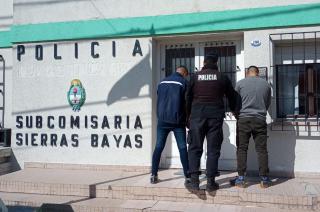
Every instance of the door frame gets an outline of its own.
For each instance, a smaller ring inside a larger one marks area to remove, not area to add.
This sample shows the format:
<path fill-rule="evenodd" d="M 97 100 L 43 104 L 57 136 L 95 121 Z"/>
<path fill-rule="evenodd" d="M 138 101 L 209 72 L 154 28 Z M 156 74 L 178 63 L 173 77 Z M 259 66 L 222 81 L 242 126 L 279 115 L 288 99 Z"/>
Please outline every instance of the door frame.
<path fill-rule="evenodd" d="M 157 38 L 156 41 L 156 68 L 154 74 L 156 74 L 156 86 L 165 76 L 165 45 L 169 45 L 192 44 L 195 49 L 195 67 L 200 71 L 202 67 L 202 62 L 204 59 L 204 54 L 205 44 L 208 43 L 218 42 L 219 43 L 233 43 L 236 47 L 236 65 L 237 69 L 236 76 L 236 82 L 245 77 L 244 56 L 243 35 L 230 35 L 226 36 L 221 34 L 212 34 L 214 35 L 196 36 L 189 36 L 181 37 L 177 36 L 173 37 Z M 175 142 L 167 142 L 166 148 L 163 153 L 161 160 L 160 166 L 164 168 L 181 168 L 181 165 L 179 155 L 173 156 L 172 154 L 172 147 L 176 146 L 176 142 L 172 139 L 172 133 L 170 133 L 168 137 L 168 141 L 173 141 Z M 236 161 L 231 161 L 227 158 L 225 159 L 229 161 L 226 163 L 222 162 L 222 169 L 231 170 L 235 170 L 236 166 Z M 226 114 L 225 122 L 227 123 L 230 121 L 234 122 L 236 121 L 230 114 Z M 201 168 L 205 168 L 206 162 L 206 156 L 201 158 Z M 166 152 L 166 150 L 171 151 L 171 156 L 170 152 Z M 203 149 L 206 150 L 206 145 Z M 223 45 L 216 45 L 219 46 L 225 46 Z M 156 99 L 156 95 L 155 97 L 152 99 Z M 169 144 L 171 148 L 168 148 Z"/>

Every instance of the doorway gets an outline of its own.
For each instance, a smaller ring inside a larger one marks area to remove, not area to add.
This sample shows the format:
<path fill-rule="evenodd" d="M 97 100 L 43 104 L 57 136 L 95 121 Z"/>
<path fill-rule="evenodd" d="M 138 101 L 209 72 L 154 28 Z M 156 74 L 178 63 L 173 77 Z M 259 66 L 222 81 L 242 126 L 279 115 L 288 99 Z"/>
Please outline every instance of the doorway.
<path fill-rule="evenodd" d="M 240 65 L 241 68 L 241 59 L 242 55 L 241 46 L 241 41 L 235 41 L 218 40 L 216 41 L 180 42 L 162 42 L 158 45 L 160 60 L 160 77 L 159 81 L 173 73 L 178 66 L 182 65 L 187 67 L 190 73 L 194 73 L 202 69 L 203 61 L 205 56 L 210 53 L 213 52 L 219 55 L 219 59 L 218 64 L 220 71 L 226 74 L 234 85 L 236 83 Z M 236 130 L 235 120 L 231 120 L 228 116 L 224 124 L 224 140 L 221 153 L 219 168 L 222 170 L 236 170 Z M 181 168 L 179 153 L 175 139 L 171 132 L 168 137 L 167 143 L 162 155 L 160 167 L 165 168 Z M 201 160 L 201 168 L 205 170 L 206 162 L 206 141 L 204 144 L 204 153 Z M 227 102 L 225 101 L 226 111 L 229 111 Z"/>

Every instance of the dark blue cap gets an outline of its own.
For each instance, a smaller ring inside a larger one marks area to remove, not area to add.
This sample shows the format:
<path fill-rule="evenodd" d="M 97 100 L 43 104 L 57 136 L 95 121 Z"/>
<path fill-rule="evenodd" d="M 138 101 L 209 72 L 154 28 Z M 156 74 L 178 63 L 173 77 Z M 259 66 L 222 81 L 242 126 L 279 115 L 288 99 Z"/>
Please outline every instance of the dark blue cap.
<path fill-rule="evenodd" d="M 217 63 L 218 61 L 219 55 L 213 52 L 208 53 L 205 57 L 205 61 L 208 61 L 209 63 L 209 61 L 213 63 Z"/>

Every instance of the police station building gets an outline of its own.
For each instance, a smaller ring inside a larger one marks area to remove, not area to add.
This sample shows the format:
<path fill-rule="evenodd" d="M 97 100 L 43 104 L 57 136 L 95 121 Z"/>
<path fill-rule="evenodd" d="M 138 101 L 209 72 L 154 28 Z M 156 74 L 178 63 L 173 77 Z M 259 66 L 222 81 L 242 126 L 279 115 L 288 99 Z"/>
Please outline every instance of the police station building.
<path fill-rule="evenodd" d="M 320 128 L 319 124 L 320 106 L 320 0 L 257 1 L 249 0 L 230 0 L 226 1 L 210 0 L 116 0 L 2 0 L 0 8 L 0 53 L 3 57 L 0 64 L 5 63 L 5 78 L 0 74 L 1 108 L 4 112 L 0 127 L 12 129 L 11 144 L 14 162 L 23 169 L 26 163 L 100 165 L 150 167 L 156 134 L 156 88 L 160 80 L 174 72 L 177 66 L 184 65 L 192 72 L 200 71 L 205 54 L 215 52 L 220 55 L 219 64 L 220 71 L 225 73 L 234 84 L 245 77 L 245 69 L 251 65 L 259 66 L 261 76 L 272 86 L 272 105 L 268 113 L 268 145 L 270 170 L 272 174 L 282 176 L 315 175 L 320 176 Z M 224 126 L 224 139 L 220 163 L 220 170 L 236 170 L 236 119 L 227 111 Z M 161 168 L 181 168 L 179 154 L 174 136 L 170 135 L 161 160 Z M 250 170 L 258 170 L 255 147 L 251 141 L 248 162 Z M 205 168 L 206 158 L 204 154 L 201 165 Z"/>

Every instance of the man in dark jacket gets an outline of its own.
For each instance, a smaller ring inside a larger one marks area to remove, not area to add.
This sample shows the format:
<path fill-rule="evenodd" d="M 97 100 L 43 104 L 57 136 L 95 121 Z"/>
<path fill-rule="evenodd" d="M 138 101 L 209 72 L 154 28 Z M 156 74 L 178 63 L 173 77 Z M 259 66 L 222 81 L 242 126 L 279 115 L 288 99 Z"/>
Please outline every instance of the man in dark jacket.
<path fill-rule="evenodd" d="M 157 106 L 157 115 L 158 119 L 157 132 L 157 140 L 152 159 L 152 170 L 151 183 L 154 184 L 158 182 L 158 169 L 162 152 L 165 146 L 167 137 L 170 132 L 173 131 L 178 147 L 180 155 L 180 159 L 183 167 L 184 174 L 186 178 L 186 184 L 189 180 L 188 171 L 188 156 L 186 142 L 186 106 L 185 95 L 187 87 L 187 82 L 185 78 L 188 76 L 188 72 L 187 67 L 181 66 L 177 68 L 176 72 L 162 80 L 158 86 L 157 95 L 158 93 Z"/>
<path fill-rule="evenodd" d="M 207 174 L 207 191 L 212 191 L 218 189 L 219 185 L 215 182 L 215 178 L 218 168 L 218 161 L 220 156 L 220 152 L 223 139 L 223 120 L 225 116 L 225 112 L 224 97 L 227 97 L 232 111 L 234 110 L 236 102 L 234 97 L 235 93 L 230 80 L 226 76 L 219 72 L 217 65 L 218 55 L 214 54 L 210 54 L 205 57 L 203 69 L 202 70 L 193 75 L 190 80 L 190 84 L 187 91 L 187 116 L 190 116 L 190 129 L 189 134 L 190 138 L 190 142 L 188 150 L 189 162 L 191 178 L 191 182 L 188 187 L 193 190 L 199 190 L 200 161 L 203 151 L 203 143 L 206 136 L 207 140 L 207 162 L 206 166 Z"/>

